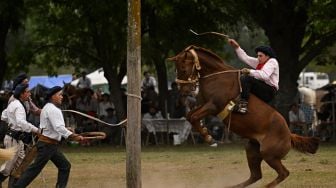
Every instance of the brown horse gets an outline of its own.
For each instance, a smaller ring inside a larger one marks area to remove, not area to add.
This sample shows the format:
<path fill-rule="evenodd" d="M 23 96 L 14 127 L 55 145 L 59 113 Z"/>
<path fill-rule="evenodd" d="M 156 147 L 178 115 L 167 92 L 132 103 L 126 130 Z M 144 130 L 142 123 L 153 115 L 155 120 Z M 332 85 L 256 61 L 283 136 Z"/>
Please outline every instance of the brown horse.
<path fill-rule="evenodd" d="M 237 134 L 249 140 L 245 148 L 249 167 L 251 173 L 249 179 L 233 187 L 245 187 L 257 181 L 262 178 L 261 165 L 262 159 L 279 174 L 276 179 L 269 183 L 266 187 L 274 187 L 289 176 L 289 172 L 283 165 L 281 161 L 292 148 L 304 153 L 314 153 L 318 150 L 319 139 L 311 137 L 303 137 L 291 133 L 284 117 L 273 108 L 255 96 L 251 94 L 248 105 L 249 112 L 245 115 L 233 112 L 231 115 L 224 118 L 223 122 L 228 125 L 230 122 L 230 129 Z M 230 101 L 234 101 L 240 93 L 240 82 L 239 80 L 240 72 L 227 64 L 218 56 L 209 50 L 194 46 L 190 46 L 174 57 L 167 59 L 175 62 L 177 73 L 177 77 L 176 81 L 180 84 L 180 92 L 185 94 L 193 91 L 198 85 L 199 89 L 199 95 L 202 104 L 190 112 L 187 117 L 188 121 L 192 124 L 193 128 L 199 131 L 206 141 L 210 144 L 214 143 L 213 138 L 209 135 L 207 129 L 200 126 L 200 120 L 209 115 L 218 115 L 222 114 L 223 110 Z"/>

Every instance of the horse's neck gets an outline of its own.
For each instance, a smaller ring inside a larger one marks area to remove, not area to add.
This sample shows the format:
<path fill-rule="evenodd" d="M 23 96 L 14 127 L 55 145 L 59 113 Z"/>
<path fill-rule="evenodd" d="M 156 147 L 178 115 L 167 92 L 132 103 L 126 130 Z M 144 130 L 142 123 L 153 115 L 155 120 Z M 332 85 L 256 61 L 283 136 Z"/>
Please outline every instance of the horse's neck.
<path fill-rule="evenodd" d="M 203 61 L 202 60 L 201 67 L 202 67 L 200 71 L 199 70 L 201 77 L 202 77 L 210 75 L 216 73 L 232 70 L 235 70 L 232 67 L 225 64 L 221 62 L 207 61 L 209 62 Z"/>

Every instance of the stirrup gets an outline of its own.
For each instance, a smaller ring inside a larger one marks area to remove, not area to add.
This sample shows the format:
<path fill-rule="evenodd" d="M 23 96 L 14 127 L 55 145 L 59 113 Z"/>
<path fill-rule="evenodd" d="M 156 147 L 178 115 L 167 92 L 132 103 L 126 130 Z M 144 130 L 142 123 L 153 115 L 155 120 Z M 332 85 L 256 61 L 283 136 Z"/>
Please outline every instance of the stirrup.
<path fill-rule="evenodd" d="M 238 112 L 242 114 L 246 114 L 248 111 L 248 102 L 244 100 L 241 100 L 238 105 L 237 113 Z"/>

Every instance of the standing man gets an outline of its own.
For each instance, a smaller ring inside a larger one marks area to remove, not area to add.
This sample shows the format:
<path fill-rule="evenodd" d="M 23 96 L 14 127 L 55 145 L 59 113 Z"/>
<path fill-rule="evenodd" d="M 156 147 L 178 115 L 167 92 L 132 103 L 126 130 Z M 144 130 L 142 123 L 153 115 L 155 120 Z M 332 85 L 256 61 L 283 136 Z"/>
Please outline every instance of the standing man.
<path fill-rule="evenodd" d="M 56 186 L 58 188 L 65 188 L 67 185 L 70 172 L 71 165 L 70 163 L 59 149 L 59 144 L 62 137 L 66 139 L 68 138 L 73 140 L 80 141 L 84 140 L 84 138 L 77 134 L 73 133 L 66 128 L 62 112 L 59 107 L 62 103 L 63 96 L 62 93 L 62 87 L 56 86 L 48 90 L 46 97 L 47 104 L 43 107 L 40 118 L 40 125 L 42 132 L 37 143 L 37 150 L 38 154 L 35 160 L 21 176 L 16 183 L 14 187 L 23 188 L 28 186 L 35 178 L 41 171 L 50 159 L 58 169 L 58 176 Z"/>
<path fill-rule="evenodd" d="M 28 84 L 19 84 L 15 88 L 13 96 L 13 100 L 9 103 L 8 107 L 3 111 L 1 116 L 1 120 L 8 122 L 8 129 L 6 135 L 4 139 L 4 144 L 6 148 L 17 147 L 17 152 L 12 160 L 5 162 L 0 168 L 0 182 L 3 182 L 10 174 L 13 168 L 18 167 L 21 163 L 25 155 L 23 139 L 24 132 L 29 132 L 40 133 L 39 129 L 30 123 L 26 119 L 27 111 L 24 105 L 24 102 L 28 101 L 31 94 L 28 88 Z M 11 176 L 8 187 L 11 187 L 11 185 L 15 180 Z"/>
<path fill-rule="evenodd" d="M 141 86 L 143 90 L 144 91 L 145 91 L 151 87 L 154 87 L 152 88 L 156 89 L 157 83 L 156 84 L 156 80 L 153 76 L 152 77 L 148 71 L 146 71 L 142 74 L 144 75 L 144 79 L 142 81 Z"/>
<path fill-rule="evenodd" d="M 86 75 L 87 75 L 86 71 L 82 71 L 81 76 L 78 81 L 77 86 L 77 87 L 82 89 L 84 88 L 91 89 L 92 84 L 90 78 L 87 77 Z"/>
<path fill-rule="evenodd" d="M 291 103 L 289 114 L 289 127 L 292 133 L 300 134 L 301 135 L 308 136 L 308 130 L 306 121 L 304 112 L 300 109 L 297 103 L 293 103 L 292 105 Z"/>
<path fill-rule="evenodd" d="M 40 115 L 41 111 L 41 109 L 36 106 L 32 101 L 31 97 L 28 97 L 30 98 L 26 101 L 24 101 L 24 104 L 26 109 L 28 113 L 31 113 L 35 115 Z M 17 86 L 17 85 L 22 84 L 28 84 L 29 82 L 27 74 L 23 73 L 21 73 L 14 79 L 13 84 L 13 92 Z M 15 97 L 11 96 L 8 102 L 8 104 L 14 100 L 14 98 Z"/>

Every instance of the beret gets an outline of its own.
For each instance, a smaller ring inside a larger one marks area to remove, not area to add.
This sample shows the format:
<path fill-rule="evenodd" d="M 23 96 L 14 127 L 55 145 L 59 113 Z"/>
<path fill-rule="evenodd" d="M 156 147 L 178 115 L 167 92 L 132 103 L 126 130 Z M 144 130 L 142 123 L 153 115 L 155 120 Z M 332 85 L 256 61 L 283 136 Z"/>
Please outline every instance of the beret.
<path fill-rule="evenodd" d="M 255 50 L 256 54 L 257 52 L 261 52 L 265 54 L 266 55 L 267 55 L 272 58 L 276 58 L 276 55 L 274 51 L 271 47 L 267 46 L 258 46 Z"/>
<path fill-rule="evenodd" d="M 13 94 L 16 99 L 19 99 L 20 95 L 24 92 L 27 87 L 28 89 L 28 84 L 18 84 L 15 88 L 14 93 L 15 94 Z"/>
<path fill-rule="evenodd" d="M 14 79 L 13 84 L 13 90 L 15 90 L 16 86 L 20 84 L 21 84 L 22 81 L 28 78 L 27 74 L 23 73 L 21 73 Z"/>
<path fill-rule="evenodd" d="M 51 88 L 47 91 L 45 99 L 48 100 L 56 93 L 62 90 L 62 87 L 58 86 L 55 86 Z"/>

